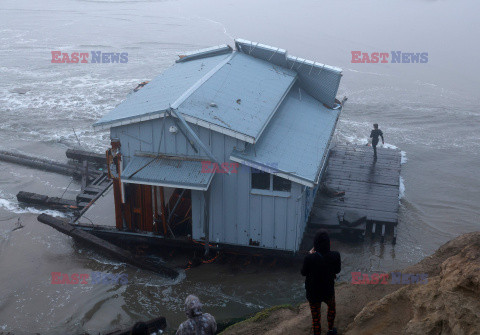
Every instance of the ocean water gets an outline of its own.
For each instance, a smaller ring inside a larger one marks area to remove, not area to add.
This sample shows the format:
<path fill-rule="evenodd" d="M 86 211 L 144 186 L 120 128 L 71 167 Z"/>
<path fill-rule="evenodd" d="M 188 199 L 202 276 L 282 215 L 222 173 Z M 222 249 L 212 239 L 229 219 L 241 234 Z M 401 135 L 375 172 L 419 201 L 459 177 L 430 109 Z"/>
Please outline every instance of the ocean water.
<path fill-rule="evenodd" d="M 1 0 L 0 5 L 0 149 L 14 150 L 63 161 L 65 149 L 76 147 L 102 152 L 108 145 L 108 133 L 94 131 L 91 125 L 125 98 L 139 82 L 151 79 L 172 64 L 181 52 L 226 43 L 233 45 L 233 38 L 243 38 L 287 49 L 290 54 L 343 68 L 343 77 L 338 96 L 349 97 L 334 138 L 340 143 L 366 144 L 372 123 L 378 123 L 385 134 L 386 146 L 402 150 L 402 175 L 398 239 L 396 246 L 376 240 L 353 244 L 332 240 L 333 247 L 342 252 L 343 268 L 339 280 L 349 280 L 351 271 L 390 271 L 415 263 L 455 236 L 480 229 L 480 180 L 478 176 L 480 163 L 480 69 L 477 59 L 480 47 L 477 42 L 480 24 L 476 16 L 480 7 L 476 1 L 353 1 L 339 0 L 294 2 L 289 0 L 243 1 L 165 1 L 65 0 L 25 1 Z M 248 266 L 239 269 L 225 264 L 208 264 L 185 272 L 175 281 L 169 281 L 111 260 L 79 245 L 70 238 L 36 221 L 39 210 L 18 204 L 14 195 L 21 190 L 74 198 L 80 186 L 66 177 L 0 162 L 0 332 L 55 334 L 97 333 L 161 315 L 165 316 L 173 329 L 184 319 L 183 302 L 187 294 L 195 293 L 204 301 L 206 310 L 221 320 L 246 315 L 275 304 L 303 301 L 302 279 L 296 267 Z M 94 271 L 128 273 L 129 285 L 51 285 L 51 272 L 90 273 Z M 428 52 L 428 64 L 351 64 L 351 50 L 367 52 Z M 51 50 L 66 52 L 128 52 L 128 64 L 51 64 Z M 55 211 L 47 211 L 53 215 L 65 215 Z M 14 230 L 19 221 L 24 228 Z"/>

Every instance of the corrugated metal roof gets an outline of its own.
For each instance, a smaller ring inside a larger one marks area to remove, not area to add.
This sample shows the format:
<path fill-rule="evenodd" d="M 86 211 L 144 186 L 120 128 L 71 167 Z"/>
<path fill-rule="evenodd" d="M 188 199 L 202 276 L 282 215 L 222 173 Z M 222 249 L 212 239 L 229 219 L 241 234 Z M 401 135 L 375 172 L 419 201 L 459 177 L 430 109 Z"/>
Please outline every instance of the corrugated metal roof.
<path fill-rule="evenodd" d="M 230 159 L 246 165 L 250 165 L 270 173 L 273 166 L 279 176 L 283 177 L 308 186 L 313 186 L 316 182 L 322 166 L 324 157 L 327 152 L 330 140 L 333 134 L 340 111 L 329 109 L 312 97 L 297 85 L 295 85 L 285 99 L 258 142 L 254 145 L 248 145 L 244 152 L 232 151 Z"/>
<path fill-rule="evenodd" d="M 287 69 L 279 67 L 265 61 L 250 57 L 242 53 L 236 52 L 230 61 L 215 73 L 188 97 L 178 108 L 178 112 L 236 132 L 250 137 L 252 143 L 256 141 L 295 81 L 296 73 Z"/>
<path fill-rule="evenodd" d="M 151 81 L 147 85 L 137 92 L 130 94 L 125 100 L 95 123 L 93 127 L 109 127 L 142 121 L 158 115 L 167 109 L 188 90 L 230 56 L 230 54 L 223 54 L 215 56 L 184 62 L 176 63 Z"/>
<path fill-rule="evenodd" d="M 302 88 L 314 98 L 333 109 L 334 103 L 341 77 L 341 69 L 287 55 L 286 50 L 244 40 L 236 39 L 237 52 L 232 53 L 230 46 L 222 45 L 189 53 L 143 88 L 129 97 L 94 125 L 98 128 L 105 128 L 143 121 L 164 116 L 163 113 L 171 108 L 176 109 L 184 116 L 187 121 L 251 143 L 256 142 L 297 78 Z"/>
<path fill-rule="evenodd" d="M 127 165 L 122 174 L 122 181 L 128 183 L 133 183 L 149 185 L 184 188 L 198 190 L 207 190 L 213 177 L 214 173 L 202 173 L 202 162 L 197 160 L 184 160 L 158 157 L 140 156 L 134 156 Z"/>
<path fill-rule="evenodd" d="M 283 49 L 270 46 L 259 43 L 246 40 L 242 39 L 236 39 L 235 41 L 236 49 L 244 53 L 257 58 L 265 60 L 282 67 L 287 67 L 287 51 Z"/>
<path fill-rule="evenodd" d="M 287 56 L 288 68 L 295 70 L 298 74 L 302 88 L 303 88 L 312 96 L 316 99 L 327 105 L 328 107 L 333 108 L 335 104 L 335 100 L 342 75 L 342 70 L 338 68 L 300 58 L 291 56 Z"/>
<path fill-rule="evenodd" d="M 253 57 L 265 60 L 277 65 L 296 71 L 300 80 L 302 86 L 309 94 L 329 107 L 334 108 L 335 100 L 343 70 L 339 68 L 323 64 L 297 57 L 288 55 L 286 50 L 262 44 L 241 39 L 235 39 L 236 49 Z"/>

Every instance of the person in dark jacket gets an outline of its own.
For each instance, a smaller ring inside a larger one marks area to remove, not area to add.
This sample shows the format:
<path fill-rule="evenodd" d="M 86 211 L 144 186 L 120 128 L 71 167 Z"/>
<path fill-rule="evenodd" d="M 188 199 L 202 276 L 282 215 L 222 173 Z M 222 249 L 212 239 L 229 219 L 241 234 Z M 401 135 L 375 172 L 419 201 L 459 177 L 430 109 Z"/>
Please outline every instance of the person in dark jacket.
<path fill-rule="evenodd" d="M 336 313 L 334 283 L 336 276 L 341 270 L 341 261 L 340 254 L 335 251 L 330 251 L 330 241 L 328 233 L 324 230 L 320 230 L 315 234 L 314 246 L 304 260 L 301 274 L 306 277 L 305 281 L 306 297 L 309 302 L 312 315 L 313 330 L 315 335 L 321 334 L 321 303 L 325 302 L 328 307 L 327 319 L 328 323 L 328 335 L 334 335 L 338 333 L 333 326 Z"/>
<path fill-rule="evenodd" d="M 182 323 L 177 330 L 176 335 L 214 335 L 217 329 L 217 325 L 215 320 L 213 316 L 208 313 L 202 313 L 202 305 L 198 297 L 194 295 L 190 295 L 186 298 L 185 305 L 185 310 L 188 320 Z"/>
<path fill-rule="evenodd" d="M 374 150 L 374 159 L 378 158 L 377 157 L 377 151 L 376 147 L 379 141 L 379 137 L 383 138 L 382 139 L 382 144 L 384 144 L 384 140 L 383 133 L 378 127 L 378 124 L 375 123 L 373 126 L 374 126 L 374 128 L 371 132 L 370 137 L 372 140 L 372 146 Z"/>

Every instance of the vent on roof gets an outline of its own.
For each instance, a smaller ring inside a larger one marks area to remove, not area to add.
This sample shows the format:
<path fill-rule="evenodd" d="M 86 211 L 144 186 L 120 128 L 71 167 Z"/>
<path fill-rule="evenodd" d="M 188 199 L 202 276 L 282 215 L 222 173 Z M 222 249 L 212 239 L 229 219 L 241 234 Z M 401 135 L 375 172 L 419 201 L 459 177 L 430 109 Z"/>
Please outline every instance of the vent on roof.
<path fill-rule="evenodd" d="M 177 63 L 190 61 L 191 60 L 199 59 L 204 58 L 220 55 L 230 53 L 234 50 L 228 45 L 224 44 L 225 45 L 221 45 L 203 49 L 197 50 L 180 55 L 180 59 L 176 60 Z"/>

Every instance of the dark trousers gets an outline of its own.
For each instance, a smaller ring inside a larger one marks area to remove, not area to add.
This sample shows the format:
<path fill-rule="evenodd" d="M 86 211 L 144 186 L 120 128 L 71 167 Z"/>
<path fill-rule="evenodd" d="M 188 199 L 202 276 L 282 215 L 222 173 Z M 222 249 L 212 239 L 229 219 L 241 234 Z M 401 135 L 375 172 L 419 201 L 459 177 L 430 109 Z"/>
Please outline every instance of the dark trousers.
<path fill-rule="evenodd" d="M 317 303 L 310 303 L 310 308 L 312 316 L 312 323 L 314 335 L 321 335 L 321 302 Z M 335 296 L 332 297 L 332 298 L 324 302 L 328 305 L 327 318 L 328 325 L 329 331 L 333 329 L 334 320 L 336 315 L 336 311 Z"/>
<path fill-rule="evenodd" d="M 372 145 L 374 152 L 374 158 L 378 157 L 377 156 L 377 148 L 376 148 L 379 141 L 377 138 L 377 140 L 373 139 L 372 144 Z"/>

